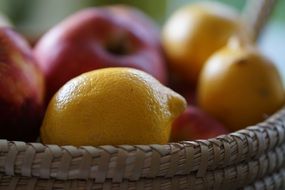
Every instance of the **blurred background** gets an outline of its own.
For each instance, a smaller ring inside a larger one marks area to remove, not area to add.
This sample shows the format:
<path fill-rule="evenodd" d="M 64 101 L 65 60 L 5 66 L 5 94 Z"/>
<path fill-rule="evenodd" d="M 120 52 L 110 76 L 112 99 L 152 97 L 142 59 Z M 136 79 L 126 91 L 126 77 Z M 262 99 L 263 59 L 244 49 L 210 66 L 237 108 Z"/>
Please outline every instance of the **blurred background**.
<path fill-rule="evenodd" d="M 194 0 L 114 0 L 82 0 L 78 1 L 72 0 L 27 0 L 23 1 L 13 0 L 0 0 L 0 12 L 8 17 L 18 31 L 25 35 L 28 38 L 37 38 L 53 26 L 68 16 L 79 10 L 87 7 L 98 6 L 122 3 L 135 6 L 143 11 L 157 22 L 161 26 L 162 26 L 170 14 L 176 9 L 184 5 L 195 2 Z M 271 16 L 258 41 L 258 44 L 261 50 L 278 65 L 283 77 L 283 81 L 285 82 L 285 10 L 284 12 L 285 4 L 285 0 L 278 0 L 272 15 Z M 230 0 L 219 0 L 222 2 L 232 6 L 241 11 L 242 11 L 247 1 L 243 0 L 234 1 Z"/>

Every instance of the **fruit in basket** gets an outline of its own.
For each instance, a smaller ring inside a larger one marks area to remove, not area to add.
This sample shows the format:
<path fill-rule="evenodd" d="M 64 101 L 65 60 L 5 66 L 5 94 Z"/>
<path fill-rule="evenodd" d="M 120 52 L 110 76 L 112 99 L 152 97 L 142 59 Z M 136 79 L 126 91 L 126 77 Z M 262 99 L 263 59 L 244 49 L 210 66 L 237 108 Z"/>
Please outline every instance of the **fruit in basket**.
<path fill-rule="evenodd" d="M 166 22 L 162 31 L 162 42 L 165 53 L 171 69 L 175 75 L 186 81 L 190 82 L 192 85 L 197 83 L 199 74 L 205 62 L 209 56 L 217 50 L 221 48 L 226 44 L 229 37 L 236 33 L 239 33 L 241 27 L 241 23 L 237 12 L 232 8 L 217 2 L 202 2 L 198 3 L 195 3 L 181 8 L 174 12 Z"/>
<path fill-rule="evenodd" d="M 132 7 L 108 6 L 110 7 L 92 8 L 80 11 L 65 20 L 53 28 L 42 37 L 36 45 L 34 53 L 41 66 L 47 80 L 47 99 L 50 99 L 53 94 L 66 82 L 72 78 L 80 74 L 91 70 L 108 67 L 130 67 L 145 71 L 153 76 L 163 83 L 166 83 L 166 70 L 160 46 L 160 34 L 156 25 L 147 17 L 144 14 Z"/>
<path fill-rule="evenodd" d="M 54 96 L 49 103 L 41 130 L 41 138 L 44 143 L 63 145 L 73 145 L 77 146 L 86 145 L 91 145 L 95 146 L 108 144 L 112 145 L 123 144 L 163 144 L 168 142 L 172 123 L 177 116 L 185 110 L 186 102 L 184 98 L 175 92 L 160 83 L 150 75 L 140 70 L 129 68 L 106 68 L 92 71 L 83 74 L 67 82 Z"/>
<path fill-rule="evenodd" d="M 198 86 L 198 103 L 201 108 L 225 124 L 226 127 L 233 131 L 255 124 L 262 121 L 276 111 L 281 108 L 284 103 L 285 96 L 281 77 L 274 64 L 263 55 L 254 47 L 250 45 L 237 43 L 238 41 L 234 40 L 227 46 L 213 54 L 207 62 L 202 70 Z"/>
<path fill-rule="evenodd" d="M 176 92 L 183 96 L 186 100 L 188 104 L 192 105 L 196 105 L 196 97 L 197 93 L 196 92 L 196 87 L 188 83 L 186 83 L 182 81 L 177 81 L 173 80 L 170 78 L 168 85 L 168 87 L 172 89 Z"/>
<path fill-rule="evenodd" d="M 218 121 L 217 120 L 206 113 L 199 108 L 194 106 L 188 106 L 186 110 L 176 119 L 175 120 L 172 125 L 171 138 L 170 138 L 172 142 L 187 141 L 191 140 L 206 139 L 212 138 L 216 137 L 220 135 L 227 134 L 228 132 L 224 126 Z"/>
<path fill-rule="evenodd" d="M 158 28 L 154 22 L 153 22 L 151 18 L 150 18 L 141 11 L 135 8 L 133 8 L 127 5 L 119 4 L 120 5 L 116 5 L 106 6 L 107 10 L 112 12 L 113 14 L 118 15 L 123 19 L 123 18 L 129 21 L 130 22 L 134 22 L 135 19 L 137 26 L 135 27 L 143 27 L 148 30 L 148 37 L 153 39 L 150 42 L 154 43 L 155 46 L 161 46 L 160 41 L 160 33 L 159 26 Z"/>
<path fill-rule="evenodd" d="M 39 134 L 39 128 L 41 123 L 42 113 L 42 107 L 44 90 L 43 77 L 33 57 L 32 51 L 25 40 L 18 34 L 10 28 L 2 27 L 0 29 L 0 132 L 0 138 L 3 139 L 13 140 L 34 141 Z"/>

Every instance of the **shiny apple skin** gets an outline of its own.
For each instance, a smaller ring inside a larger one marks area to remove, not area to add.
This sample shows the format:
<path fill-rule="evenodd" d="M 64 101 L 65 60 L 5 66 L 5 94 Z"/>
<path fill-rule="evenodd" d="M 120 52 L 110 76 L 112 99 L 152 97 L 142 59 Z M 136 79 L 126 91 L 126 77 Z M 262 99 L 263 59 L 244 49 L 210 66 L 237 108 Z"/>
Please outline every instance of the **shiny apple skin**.
<path fill-rule="evenodd" d="M 56 91 L 66 82 L 72 78 L 80 74 L 91 70 L 109 67 L 130 67 L 142 70 L 152 75 L 164 84 L 167 80 L 166 68 L 161 48 L 158 28 L 144 14 L 132 7 L 109 7 L 91 8 L 80 11 L 69 17 L 54 27 L 43 36 L 36 45 L 34 52 L 36 58 L 40 64 L 46 78 L 47 92 L 47 101 L 51 98 Z M 114 53 L 107 49 L 113 42 L 119 51 L 121 47 L 125 52 Z"/>
<path fill-rule="evenodd" d="M 38 137 L 43 113 L 44 83 L 43 75 L 40 70 L 35 60 L 31 49 L 23 37 L 8 27 L 0 27 L 0 132 L 0 139 L 29 141 L 33 141 Z"/>
<path fill-rule="evenodd" d="M 171 140 L 172 142 L 187 141 L 205 139 L 213 138 L 228 133 L 228 130 L 218 121 L 217 120 L 201 110 L 200 108 L 193 106 L 188 106 L 188 108 L 174 121 L 172 125 Z"/>

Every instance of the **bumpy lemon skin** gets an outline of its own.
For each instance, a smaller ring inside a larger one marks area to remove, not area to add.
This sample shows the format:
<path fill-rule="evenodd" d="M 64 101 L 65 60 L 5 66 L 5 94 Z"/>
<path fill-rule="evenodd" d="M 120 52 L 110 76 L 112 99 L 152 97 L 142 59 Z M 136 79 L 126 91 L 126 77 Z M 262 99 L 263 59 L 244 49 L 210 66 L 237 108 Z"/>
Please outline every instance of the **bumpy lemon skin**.
<path fill-rule="evenodd" d="M 88 145 L 98 146 L 100 145 L 137 144 L 164 144 L 168 142 L 170 134 L 170 130 L 172 122 L 186 107 L 186 102 L 184 98 L 170 89 L 162 85 L 150 75 L 138 70 L 129 68 L 106 68 L 85 73 L 67 82 L 54 96 L 50 102 L 41 129 L 41 138 L 44 144 L 73 145 L 77 146 Z"/>

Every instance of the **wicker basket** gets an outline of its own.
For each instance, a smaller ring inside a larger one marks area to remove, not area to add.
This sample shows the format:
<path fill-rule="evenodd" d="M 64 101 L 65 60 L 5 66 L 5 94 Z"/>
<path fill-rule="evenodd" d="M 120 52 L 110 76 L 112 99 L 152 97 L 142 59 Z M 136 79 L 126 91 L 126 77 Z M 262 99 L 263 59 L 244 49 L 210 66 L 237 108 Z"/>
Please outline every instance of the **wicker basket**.
<path fill-rule="evenodd" d="M 128 145 L 95 147 L 87 146 L 78 148 L 71 146 L 44 145 L 39 143 L 9 142 L 5 140 L 0 140 L 0 173 L 1 171 L 0 189 L 50 190 L 54 189 L 59 190 L 102 189 L 106 190 L 113 189 L 120 190 L 133 189 L 230 189 L 244 188 L 249 189 L 285 189 L 285 108 L 264 122 L 240 131 L 208 140 L 192 141 L 162 145 L 142 145 L 132 146 Z"/>
<path fill-rule="evenodd" d="M 110 190 L 128 190 L 161 189 L 165 190 L 182 189 L 285 189 L 285 107 L 262 123 L 230 134 L 207 140 L 191 141 L 161 145 L 138 145 L 104 146 L 96 147 L 86 146 L 78 148 L 71 146 L 44 145 L 40 143 L 10 142 L 6 140 L 0 140 L 0 190 L 93 190 L 97 189 Z M 256 37 L 270 11 L 265 14 L 252 17 Z M 262 9 L 268 9 L 272 6 L 265 6 L 269 1 L 272 5 L 273 0 L 263 0 L 258 13 L 263 13 Z"/>

